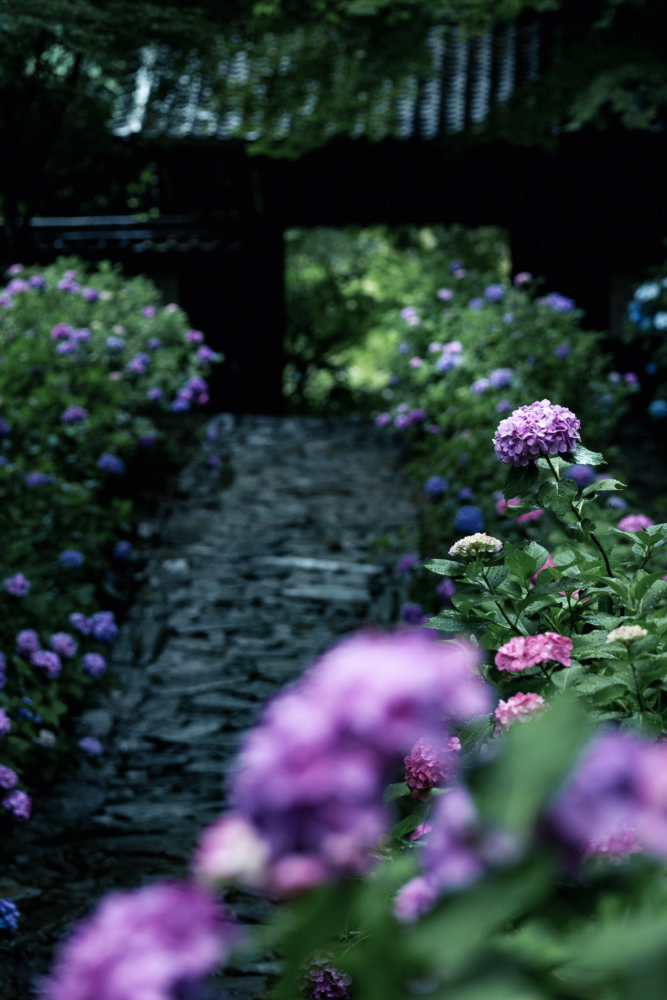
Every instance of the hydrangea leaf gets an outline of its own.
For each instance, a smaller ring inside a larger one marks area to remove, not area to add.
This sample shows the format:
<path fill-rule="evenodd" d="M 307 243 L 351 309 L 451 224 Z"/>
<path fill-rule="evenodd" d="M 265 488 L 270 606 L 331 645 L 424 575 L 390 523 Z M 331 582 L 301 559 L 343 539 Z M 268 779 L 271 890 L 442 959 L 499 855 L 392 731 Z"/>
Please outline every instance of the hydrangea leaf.
<path fill-rule="evenodd" d="M 601 705 L 608 704 L 627 693 L 629 687 L 616 676 L 603 676 L 594 674 L 585 676 L 576 685 L 577 692 L 589 698 L 596 704 Z"/>
<path fill-rule="evenodd" d="M 538 478 L 538 470 L 535 464 L 531 462 L 526 466 L 511 466 L 505 481 L 503 488 L 503 495 L 506 500 L 514 499 L 516 496 L 523 497 L 530 493 Z"/>
<path fill-rule="evenodd" d="M 465 631 L 468 627 L 468 622 L 466 616 L 457 612 L 446 609 L 441 611 L 434 617 L 424 623 L 424 627 L 439 629 L 448 632 L 458 632 Z"/>
<path fill-rule="evenodd" d="M 569 538 L 580 541 L 587 539 L 590 534 L 596 529 L 596 523 L 589 518 L 585 518 L 580 522 L 569 523 L 565 525 L 565 531 Z"/>
<path fill-rule="evenodd" d="M 538 499 L 541 505 L 554 512 L 557 516 L 562 517 L 570 510 L 572 501 L 577 492 L 577 485 L 571 480 L 562 480 L 558 482 L 550 481 L 542 484 L 538 492 Z"/>
<path fill-rule="evenodd" d="M 444 559 L 433 559 L 424 565 L 426 569 L 439 575 L 448 576 L 453 576 L 461 573 L 465 571 L 465 565 L 455 561 Z"/>
<path fill-rule="evenodd" d="M 506 566 L 492 566 L 486 572 L 486 577 L 488 582 L 492 588 L 497 588 L 504 582 L 508 575 L 509 571 Z"/>
<path fill-rule="evenodd" d="M 584 673 L 585 667 L 573 659 L 571 662 L 571 666 L 560 671 L 555 671 L 551 677 L 552 683 L 560 690 L 571 690 Z"/>
<path fill-rule="evenodd" d="M 510 574 L 522 581 L 526 580 L 530 577 L 534 575 L 540 564 L 537 558 L 531 555 L 525 550 L 515 550 L 507 556 L 505 562 Z"/>
<path fill-rule="evenodd" d="M 667 583 L 663 579 L 659 579 L 652 584 L 641 601 L 640 606 L 641 611 L 646 611 L 658 605 L 667 595 Z"/>
<path fill-rule="evenodd" d="M 406 782 L 397 783 L 388 785 L 383 796 L 383 802 L 387 804 L 399 798 L 410 794 L 410 790 Z"/>
<path fill-rule="evenodd" d="M 602 454 L 589 450 L 579 443 L 572 453 L 575 464 L 595 466 L 607 463 Z"/>
<path fill-rule="evenodd" d="M 646 573 L 638 578 L 633 583 L 631 587 L 631 595 L 637 603 L 642 599 L 654 582 L 663 579 L 663 573 Z"/>
<path fill-rule="evenodd" d="M 582 492 L 582 497 L 586 497 L 601 491 L 619 491 L 627 488 L 626 485 L 615 479 L 605 479 L 589 484 Z"/>
<path fill-rule="evenodd" d="M 420 803 L 412 814 L 404 818 L 390 830 L 390 835 L 392 839 L 399 839 L 414 831 L 425 819 L 427 812 L 427 803 Z"/>

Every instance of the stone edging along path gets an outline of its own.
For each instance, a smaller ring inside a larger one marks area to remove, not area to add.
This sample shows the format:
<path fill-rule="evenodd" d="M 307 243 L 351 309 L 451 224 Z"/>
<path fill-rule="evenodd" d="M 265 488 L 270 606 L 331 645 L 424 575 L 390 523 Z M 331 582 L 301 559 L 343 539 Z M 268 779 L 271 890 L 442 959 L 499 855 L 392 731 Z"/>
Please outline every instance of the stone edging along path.
<path fill-rule="evenodd" d="M 81 718 L 81 735 L 98 737 L 106 749 L 98 765 L 85 764 L 80 774 L 63 782 L 48 798 L 35 801 L 34 819 L 0 846 L 0 897 L 13 898 L 22 914 L 19 932 L 0 941 L 0 994 L 4 1000 L 26 1000 L 33 995 L 36 978 L 48 969 L 54 946 L 75 919 L 88 911 L 105 891 L 183 875 L 199 830 L 224 808 L 224 778 L 241 738 L 266 701 L 339 637 L 367 622 L 386 624 L 395 621 L 403 595 L 389 560 L 371 563 L 373 539 L 415 519 L 409 491 L 397 471 L 398 453 L 366 424 L 305 418 L 233 417 L 224 413 L 211 421 L 211 435 L 202 460 L 183 471 L 179 499 L 165 506 L 153 525 L 147 525 L 147 578 L 121 630 L 112 658 L 118 687 Z M 214 983 L 212 998 L 260 997 L 275 966 L 266 961 L 229 968 Z M 239 892 L 229 896 L 229 905 L 243 922 L 263 921 L 272 907 L 262 897 Z M 211 454 L 217 455 L 217 466 L 204 461 Z"/>

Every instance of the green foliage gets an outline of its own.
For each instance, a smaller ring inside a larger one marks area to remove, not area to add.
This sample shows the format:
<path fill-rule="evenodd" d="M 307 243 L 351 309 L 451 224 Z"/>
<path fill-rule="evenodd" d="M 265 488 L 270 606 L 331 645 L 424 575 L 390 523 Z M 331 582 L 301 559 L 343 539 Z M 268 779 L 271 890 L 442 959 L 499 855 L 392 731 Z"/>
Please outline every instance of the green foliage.
<path fill-rule="evenodd" d="M 40 272 L 31 267 L 14 276 L 0 302 L 0 412 L 3 421 L 0 448 L 0 531 L 4 540 L 0 560 L 0 582 L 20 572 L 31 582 L 29 595 L 18 597 L 0 589 L 0 649 L 8 659 L 6 684 L 0 692 L 0 704 L 12 718 L 12 730 L 0 746 L 2 761 L 33 782 L 45 780 L 75 743 L 71 713 L 79 710 L 95 683 L 81 666 L 81 654 L 106 649 L 91 636 L 76 635 L 79 655 L 62 661 L 62 673 L 52 680 L 15 652 L 16 634 L 23 629 L 35 629 L 45 650 L 53 633 L 70 630 L 69 615 L 77 611 L 89 616 L 101 607 L 121 608 L 129 593 L 130 578 L 112 558 L 115 541 L 132 533 L 136 519 L 132 501 L 150 503 L 157 483 L 186 460 L 196 439 L 197 420 L 192 413 L 171 411 L 169 402 L 184 390 L 194 404 L 198 394 L 186 389 L 191 379 L 205 375 L 208 366 L 197 357 L 198 344 L 187 340 L 188 319 L 176 305 L 162 307 L 155 286 L 141 277 L 126 281 L 118 269 L 104 263 L 94 272 L 77 259 L 64 259 Z M 100 455 L 107 453 L 126 464 L 127 475 L 118 475 L 99 467 Z M 82 566 L 63 566 L 59 556 L 68 548 L 82 554 Z M 36 741 L 42 724 L 57 735 L 55 749 Z M 78 291 L 58 289 L 66 272 L 75 278 Z M 62 416 L 73 407 L 80 408 L 83 419 L 68 423 Z M 145 357 L 145 372 L 131 370 L 127 364 L 139 355 Z M 20 717 L 27 700 L 41 721 Z M 81 293 L 85 286 L 96 290 L 99 298 L 90 302 Z M 45 288 L 28 287 L 29 277 L 42 277 Z M 81 338 L 51 336 L 63 327 Z M 148 399 L 148 388 L 158 389 L 163 399 Z M 109 336 L 125 346 L 120 350 L 107 343 Z M 47 478 L 34 486 L 34 473 Z M 76 348 L 59 354 L 63 343 Z"/>

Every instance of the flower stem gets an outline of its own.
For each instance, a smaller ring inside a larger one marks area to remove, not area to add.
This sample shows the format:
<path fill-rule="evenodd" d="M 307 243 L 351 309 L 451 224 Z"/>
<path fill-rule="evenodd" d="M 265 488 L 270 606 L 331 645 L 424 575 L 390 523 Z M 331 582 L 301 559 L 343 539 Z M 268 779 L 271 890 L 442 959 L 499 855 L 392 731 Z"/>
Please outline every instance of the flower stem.
<path fill-rule="evenodd" d="M 600 542 L 594 533 L 590 531 L 590 537 L 599 550 L 602 556 L 609 577 L 614 578 L 608 557 Z M 545 457 L 547 462 L 557 481 L 561 481 L 559 473 L 554 467 L 548 454 Z M 576 508 L 573 502 L 570 502 L 570 508 L 579 522 L 583 523 L 583 518 Z"/>
<path fill-rule="evenodd" d="M 631 667 L 635 684 L 638 703 L 640 711 L 644 711 L 646 710 L 640 693 L 637 676 L 634 664 L 631 660 Z"/>
<path fill-rule="evenodd" d="M 520 629 L 518 623 L 518 615 L 516 623 L 513 624 L 511 620 L 508 616 L 499 600 L 495 595 L 494 590 L 488 579 L 484 566 L 482 569 L 482 577 L 489 591 L 495 602 L 498 609 L 512 629 L 520 634 L 527 634 Z"/>

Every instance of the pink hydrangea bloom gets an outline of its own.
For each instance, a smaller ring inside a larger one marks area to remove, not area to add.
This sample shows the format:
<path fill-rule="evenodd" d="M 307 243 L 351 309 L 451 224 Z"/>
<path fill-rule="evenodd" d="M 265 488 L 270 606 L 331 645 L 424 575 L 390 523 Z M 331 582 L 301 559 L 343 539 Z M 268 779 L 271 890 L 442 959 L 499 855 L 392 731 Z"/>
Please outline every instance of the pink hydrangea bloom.
<path fill-rule="evenodd" d="M 618 529 L 629 532 L 636 532 L 653 525 L 654 521 L 649 517 L 643 514 L 630 514 L 622 518 L 618 524 Z"/>
<path fill-rule="evenodd" d="M 530 580 L 531 584 L 535 585 L 540 574 L 544 569 L 552 567 L 556 565 L 553 560 L 551 554 L 548 554 L 547 559 L 544 565 L 539 568 L 536 573 L 532 576 Z"/>
<path fill-rule="evenodd" d="M 137 890 L 111 893 L 100 904 L 92 916 L 80 923 L 61 947 L 51 973 L 42 986 L 42 1000 L 169 1000 L 175 996 L 193 995 L 197 987 L 219 963 L 238 936 L 237 928 L 229 921 L 226 911 L 203 890 L 187 883 L 156 883 Z"/>
<path fill-rule="evenodd" d="M 545 512 L 542 508 L 537 510 L 526 512 L 515 519 L 515 524 L 519 525 L 525 523 L 541 519 Z M 495 505 L 496 512 L 500 515 L 505 514 L 507 507 L 518 506 L 521 500 L 518 496 L 507 501 L 503 498 L 499 499 Z"/>
<path fill-rule="evenodd" d="M 572 640 L 568 637 L 552 632 L 527 637 L 518 636 L 511 639 L 498 650 L 495 657 L 495 665 L 502 671 L 519 672 L 533 667 L 539 663 L 554 660 L 567 667 L 571 665 Z"/>
<path fill-rule="evenodd" d="M 457 769 L 456 753 L 461 749 L 459 738 L 451 737 L 445 740 L 445 746 L 434 746 L 422 740 L 417 741 L 410 754 L 404 758 L 405 768 L 405 780 L 409 788 L 412 797 L 424 801 L 428 798 L 430 790 L 440 784 L 440 779 L 451 780 L 455 776 Z"/>
<path fill-rule="evenodd" d="M 394 903 L 394 914 L 401 923 L 411 923 L 415 921 L 432 907 L 438 897 L 438 887 L 433 881 L 423 876 L 417 876 L 402 887 L 397 896 Z"/>
<path fill-rule="evenodd" d="M 506 701 L 500 700 L 495 712 L 496 726 L 496 734 L 507 730 L 515 722 L 526 722 L 542 711 L 549 703 L 540 695 L 533 693 L 524 694 L 519 692 Z"/>
<path fill-rule="evenodd" d="M 388 635 L 366 632 L 342 641 L 326 653 L 302 678 L 297 685 L 275 698 L 267 707 L 259 725 L 246 738 L 233 780 L 232 798 L 237 811 L 248 820 L 271 849 L 268 887 L 276 893 L 289 893 L 337 875 L 362 872 L 369 866 L 368 851 L 388 828 L 388 815 L 382 801 L 384 788 L 407 748 L 420 738 L 438 745 L 443 739 L 442 719 L 464 719 L 489 711 L 489 691 L 477 675 L 478 653 L 466 644 L 444 646 L 433 643 L 414 629 Z"/>
<path fill-rule="evenodd" d="M 198 882 L 205 884 L 219 882 L 238 881 L 247 885 L 259 884 L 264 876 L 270 853 L 269 845 L 260 837 L 252 824 L 242 816 L 232 813 L 224 816 L 207 827 L 202 831 L 193 861 L 193 872 Z"/>
<path fill-rule="evenodd" d="M 500 461 L 510 463 L 516 466 L 527 466 L 529 462 L 542 455 L 563 453 L 573 448 L 580 439 L 580 422 L 570 410 L 545 399 L 516 409 L 509 417 L 500 422 L 494 438 L 495 451 Z"/>

